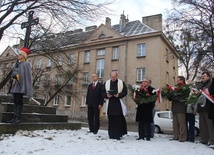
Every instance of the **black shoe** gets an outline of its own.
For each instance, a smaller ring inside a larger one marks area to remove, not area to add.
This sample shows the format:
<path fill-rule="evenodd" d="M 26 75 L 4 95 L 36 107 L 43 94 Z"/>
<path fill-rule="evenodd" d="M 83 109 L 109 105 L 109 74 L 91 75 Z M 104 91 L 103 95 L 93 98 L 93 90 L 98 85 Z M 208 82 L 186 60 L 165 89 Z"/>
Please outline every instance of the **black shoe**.
<path fill-rule="evenodd" d="M 8 121 L 5 122 L 7 123 L 11 123 L 15 121 L 15 116 L 14 118 Z"/>
<path fill-rule="evenodd" d="M 146 138 L 147 141 L 150 141 L 150 138 Z"/>
<path fill-rule="evenodd" d="M 13 125 L 17 125 L 17 124 L 21 123 L 21 122 L 20 118 L 15 117 L 17 118 L 12 122 Z"/>
<path fill-rule="evenodd" d="M 135 140 L 142 140 L 140 139 L 144 140 L 144 138 L 142 137 L 140 137 Z"/>
<path fill-rule="evenodd" d="M 89 133 L 94 133 L 94 131 L 86 131 Z"/>
<path fill-rule="evenodd" d="M 97 132 L 92 132 L 95 134 L 97 134 Z"/>
<path fill-rule="evenodd" d="M 121 140 L 120 136 L 119 138 L 115 138 L 118 140 Z"/>

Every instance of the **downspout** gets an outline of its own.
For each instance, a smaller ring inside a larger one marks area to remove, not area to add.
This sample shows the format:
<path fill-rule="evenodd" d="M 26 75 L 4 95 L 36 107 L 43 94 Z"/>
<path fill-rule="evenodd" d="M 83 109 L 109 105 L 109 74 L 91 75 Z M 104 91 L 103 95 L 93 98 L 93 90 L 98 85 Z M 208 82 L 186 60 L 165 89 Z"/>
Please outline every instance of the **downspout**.
<path fill-rule="evenodd" d="M 125 44 L 125 63 L 124 76 L 124 81 L 126 84 L 127 85 L 128 85 L 127 80 L 127 68 L 128 62 L 127 64 L 128 60 L 128 39 L 126 39 Z M 127 104 L 127 96 L 125 99 L 125 103 Z"/>

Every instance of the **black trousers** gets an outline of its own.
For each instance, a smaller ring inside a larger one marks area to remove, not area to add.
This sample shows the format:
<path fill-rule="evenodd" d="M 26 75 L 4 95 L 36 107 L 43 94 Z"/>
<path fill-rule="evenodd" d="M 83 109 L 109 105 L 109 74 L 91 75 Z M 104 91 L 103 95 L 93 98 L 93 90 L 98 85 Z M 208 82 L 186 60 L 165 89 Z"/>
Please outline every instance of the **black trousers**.
<path fill-rule="evenodd" d="M 187 141 L 194 142 L 195 140 L 195 115 L 191 113 L 187 113 L 186 116 L 187 130 Z"/>
<path fill-rule="evenodd" d="M 100 125 L 100 115 L 99 117 L 100 113 L 100 109 L 92 107 L 88 107 L 88 116 L 89 130 L 92 132 L 97 133 L 99 129 Z"/>
<path fill-rule="evenodd" d="M 14 100 L 14 104 L 17 105 L 23 105 L 23 93 L 14 93 L 13 96 Z"/>
<path fill-rule="evenodd" d="M 138 130 L 139 138 L 145 138 L 150 139 L 151 137 L 151 123 L 147 123 L 143 122 L 140 121 L 138 124 Z"/>

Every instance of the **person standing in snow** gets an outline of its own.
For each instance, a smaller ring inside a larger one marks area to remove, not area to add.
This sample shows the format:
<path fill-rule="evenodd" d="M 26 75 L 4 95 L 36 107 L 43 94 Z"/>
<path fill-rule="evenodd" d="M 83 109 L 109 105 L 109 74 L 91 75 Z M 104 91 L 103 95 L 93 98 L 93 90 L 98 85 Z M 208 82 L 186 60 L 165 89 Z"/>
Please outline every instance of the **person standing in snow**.
<path fill-rule="evenodd" d="M 86 97 L 86 102 L 88 113 L 89 133 L 90 132 L 97 134 L 98 131 L 100 126 L 100 109 L 102 108 L 104 99 L 103 98 L 101 93 L 102 87 L 102 85 L 98 80 L 97 74 L 92 74 L 92 78 L 93 82 L 88 86 L 87 96 Z"/>
<path fill-rule="evenodd" d="M 11 123 L 15 125 L 21 122 L 21 115 L 23 104 L 23 97 L 24 95 L 29 97 L 30 99 L 33 95 L 32 90 L 32 73 L 30 65 L 27 61 L 26 63 L 27 56 L 30 54 L 30 50 L 28 48 L 24 47 L 23 47 L 19 50 L 18 59 L 18 60 L 14 67 L 12 71 L 11 82 L 10 88 L 9 91 L 13 96 L 14 100 L 14 115 L 12 120 L 6 122 Z"/>
<path fill-rule="evenodd" d="M 111 72 L 110 77 L 110 79 L 106 81 L 103 87 L 102 94 L 105 99 L 106 97 L 106 103 L 108 119 L 108 130 L 109 138 L 111 139 L 115 139 L 120 140 L 120 139 L 123 135 L 127 134 L 127 126 L 126 121 L 124 115 L 125 117 L 126 112 L 126 108 L 122 100 L 127 94 L 127 87 L 123 81 L 119 79 L 118 80 L 118 76 L 117 72 Z"/>

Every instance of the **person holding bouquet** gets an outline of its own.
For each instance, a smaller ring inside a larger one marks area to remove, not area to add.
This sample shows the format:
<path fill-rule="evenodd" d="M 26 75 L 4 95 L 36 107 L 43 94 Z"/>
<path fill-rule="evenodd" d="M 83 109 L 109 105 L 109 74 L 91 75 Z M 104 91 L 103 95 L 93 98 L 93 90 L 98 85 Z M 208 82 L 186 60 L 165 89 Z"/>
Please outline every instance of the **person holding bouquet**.
<path fill-rule="evenodd" d="M 138 130 L 139 138 L 136 139 L 139 140 L 147 138 L 145 139 L 149 141 L 150 141 L 151 137 L 151 123 L 153 123 L 153 110 L 155 103 L 154 99 L 153 101 L 149 100 L 150 97 L 157 94 L 154 92 L 154 88 L 151 86 L 150 85 L 150 80 L 146 78 L 144 78 L 141 85 L 140 89 L 141 95 L 139 92 L 137 95 L 139 99 L 140 96 L 142 102 L 138 103 L 138 105 L 136 115 L 136 122 L 138 122 Z M 145 95 L 142 95 L 143 91 Z M 147 102 L 143 102 L 143 100 L 145 101 L 149 101 Z"/>
<path fill-rule="evenodd" d="M 187 99 L 189 95 L 190 92 L 183 91 L 183 93 L 181 92 L 179 93 L 179 97 L 178 95 L 176 99 L 175 97 L 169 98 L 170 101 L 172 101 L 172 105 L 171 109 L 173 114 L 173 139 L 171 140 L 177 140 L 180 142 L 185 142 L 187 139 L 187 135 L 186 118 L 187 105 L 184 100 L 183 102 L 182 99 Z M 176 91 L 182 90 L 183 87 L 185 87 L 185 78 L 182 76 L 178 76 L 177 79 L 177 85 L 176 85 L 178 90 Z"/>
<path fill-rule="evenodd" d="M 208 117 L 209 110 L 211 102 L 207 99 L 205 99 L 204 103 L 198 103 L 197 106 L 197 111 L 199 114 L 199 122 L 200 136 L 201 138 L 200 143 L 207 145 L 214 145 L 214 130 L 212 122 Z M 211 91 L 209 89 L 211 85 L 211 77 L 210 72 L 206 71 L 202 73 L 202 84 L 199 88 L 199 89 L 207 92 Z"/>

